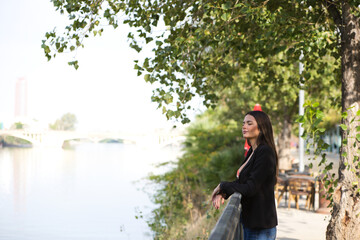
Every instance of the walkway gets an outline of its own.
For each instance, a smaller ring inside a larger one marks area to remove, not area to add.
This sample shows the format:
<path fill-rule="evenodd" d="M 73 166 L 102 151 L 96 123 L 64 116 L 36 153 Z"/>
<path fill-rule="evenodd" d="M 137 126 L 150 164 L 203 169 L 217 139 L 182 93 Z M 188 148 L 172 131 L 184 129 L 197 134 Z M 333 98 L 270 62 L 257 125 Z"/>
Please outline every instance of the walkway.
<path fill-rule="evenodd" d="M 331 216 L 328 214 L 318 214 L 313 211 L 305 210 L 305 199 L 300 199 L 299 204 L 299 211 L 295 207 L 295 203 L 293 202 L 291 203 L 291 207 L 289 210 L 287 207 L 287 202 L 285 202 L 285 196 L 281 201 L 278 209 L 277 210 L 278 216 L 277 239 L 280 240 L 326 240 L 326 229 Z M 334 172 L 338 170 L 339 155 L 328 153 L 327 155 L 329 160 L 334 163 Z M 308 160 L 309 156 L 305 154 L 305 164 L 313 163 L 315 167 L 311 170 L 316 172 L 317 168 L 317 164 L 313 161 Z M 298 152 L 294 148 L 292 151 L 292 155 L 294 158 L 294 163 L 298 163 Z M 316 193 L 315 198 L 315 209 L 318 209 L 319 200 L 318 199 L 318 193 Z"/>
<path fill-rule="evenodd" d="M 283 207 L 279 207 L 277 211 L 278 215 L 277 240 L 325 240 L 326 229 L 328 222 L 330 219 L 330 215 L 318 214 L 312 211 L 302 210 L 298 210 L 294 208 L 288 209 Z"/>

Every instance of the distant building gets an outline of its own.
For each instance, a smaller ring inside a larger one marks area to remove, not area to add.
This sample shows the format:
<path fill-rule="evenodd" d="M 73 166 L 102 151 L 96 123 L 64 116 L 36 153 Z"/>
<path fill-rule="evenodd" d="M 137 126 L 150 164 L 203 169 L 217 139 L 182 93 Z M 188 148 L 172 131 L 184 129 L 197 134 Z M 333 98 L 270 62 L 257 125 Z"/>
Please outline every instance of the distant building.
<path fill-rule="evenodd" d="M 28 89 L 27 88 L 27 82 L 26 78 L 20 78 L 16 80 L 15 97 L 15 119 L 21 119 L 26 118 L 28 113 L 27 110 L 28 99 L 26 98 L 28 97 L 27 94 Z"/>

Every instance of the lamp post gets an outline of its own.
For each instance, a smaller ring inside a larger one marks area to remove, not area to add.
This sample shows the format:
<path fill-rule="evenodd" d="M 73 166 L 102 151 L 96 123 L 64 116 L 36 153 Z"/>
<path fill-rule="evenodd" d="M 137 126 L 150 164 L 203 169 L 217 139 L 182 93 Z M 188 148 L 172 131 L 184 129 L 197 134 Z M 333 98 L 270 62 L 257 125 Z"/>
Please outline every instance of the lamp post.
<path fill-rule="evenodd" d="M 302 128 L 302 123 L 299 123 L 299 172 L 303 172 L 304 170 L 304 140 L 302 137 L 304 130 L 303 126 Z M 302 78 L 301 76 L 300 79 L 300 83 L 299 81 L 300 86 L 299 97 L 299 115 L 304 115 L 304 106 L 303 108 L 304 102 L 304 90 L 302 89 L 303 85 L 302 81 L 301 83 Z M 299 74 L 301 75 L 303 71 L 303 64 L 301 61 L 303 57 L 303 53 L 301 52 L 299 64 Z"/>

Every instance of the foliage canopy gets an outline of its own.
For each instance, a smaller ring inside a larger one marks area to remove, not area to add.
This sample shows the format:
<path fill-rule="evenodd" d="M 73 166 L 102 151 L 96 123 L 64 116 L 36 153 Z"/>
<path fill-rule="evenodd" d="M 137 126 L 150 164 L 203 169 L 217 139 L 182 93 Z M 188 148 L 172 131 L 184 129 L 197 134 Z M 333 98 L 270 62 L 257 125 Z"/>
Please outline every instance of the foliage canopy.
<path fill-rule="evenodd" d="M 95 36 L 103 32 L 102 24 L 109 24 L 116 28 L 121 20 L 135 29 L 127 35 L 131 41 L 130 46 L 140 52 L 145 44 L 152 43 L 154 55 L 134 63 L 139 75 L 144 74 L 145 80 L 151 83 L 157 82 L 161 85 L 154 91 L 152 99 L 161 108 L 168 118 L 181 118 L 184 124 L 189 121 L 185 110 L 191 108 L 191 99 L 196 95 L 202 96 L 206 107 L 215 107 L 219 100 L 219 92 L 238 84 L 235 80 L 244 71 L 253 73 L 246 76 L 249 81 L 240 80 L 244 85 L 250 81 L 262 90 L 270 87 L 280 94 L 286 90 L 299 89 L 300 76 L 296 66 L 302 53 L 305 70 L 302 75 L 305 88 L 310 89 L 323 73 L 330 68 L 336 73 L 330 80 L 330 84 L 339 85 L 339 67 L 334 70 L 333 66 L 340 66 L 334 59 L 339 59 L 339 30 L 332 22 L 329 12 L 331 6 L 324 5 L 321 1 L 302 1 L 298 0 L 288 1 L 163 1 L 111 0 L 95 1 L 51 0 L 60 13 L 67 13 L 71 23 L 66 27 L 64 35 L 54 31 L 48 32 L 42 46 L 48 59 L 66 50 L 74 51 L 83 44 L 83 40 L 91 34 Z M 332 56 L 333 60 L 323 61 L 324 56 Z M 78 67 L 78 61 L 73 61 L 68 64 Z M 316 75 L 310 73 L 316 71 Z"/>

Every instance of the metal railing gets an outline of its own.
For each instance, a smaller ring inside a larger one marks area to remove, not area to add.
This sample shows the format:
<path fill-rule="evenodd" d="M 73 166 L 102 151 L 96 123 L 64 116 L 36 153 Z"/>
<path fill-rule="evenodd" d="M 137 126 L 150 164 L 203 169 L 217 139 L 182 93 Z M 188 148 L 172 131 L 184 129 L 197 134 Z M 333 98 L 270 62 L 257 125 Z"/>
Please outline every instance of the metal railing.
<path fill-rule="evenodd" d="M 240 193 L 234 193 L 219 219 L 215 226 L 210 235 L 209 240 L 243 240 L 243 233 L 240 221 L 241 207 L 241 197 L 242 197 Z"/>

